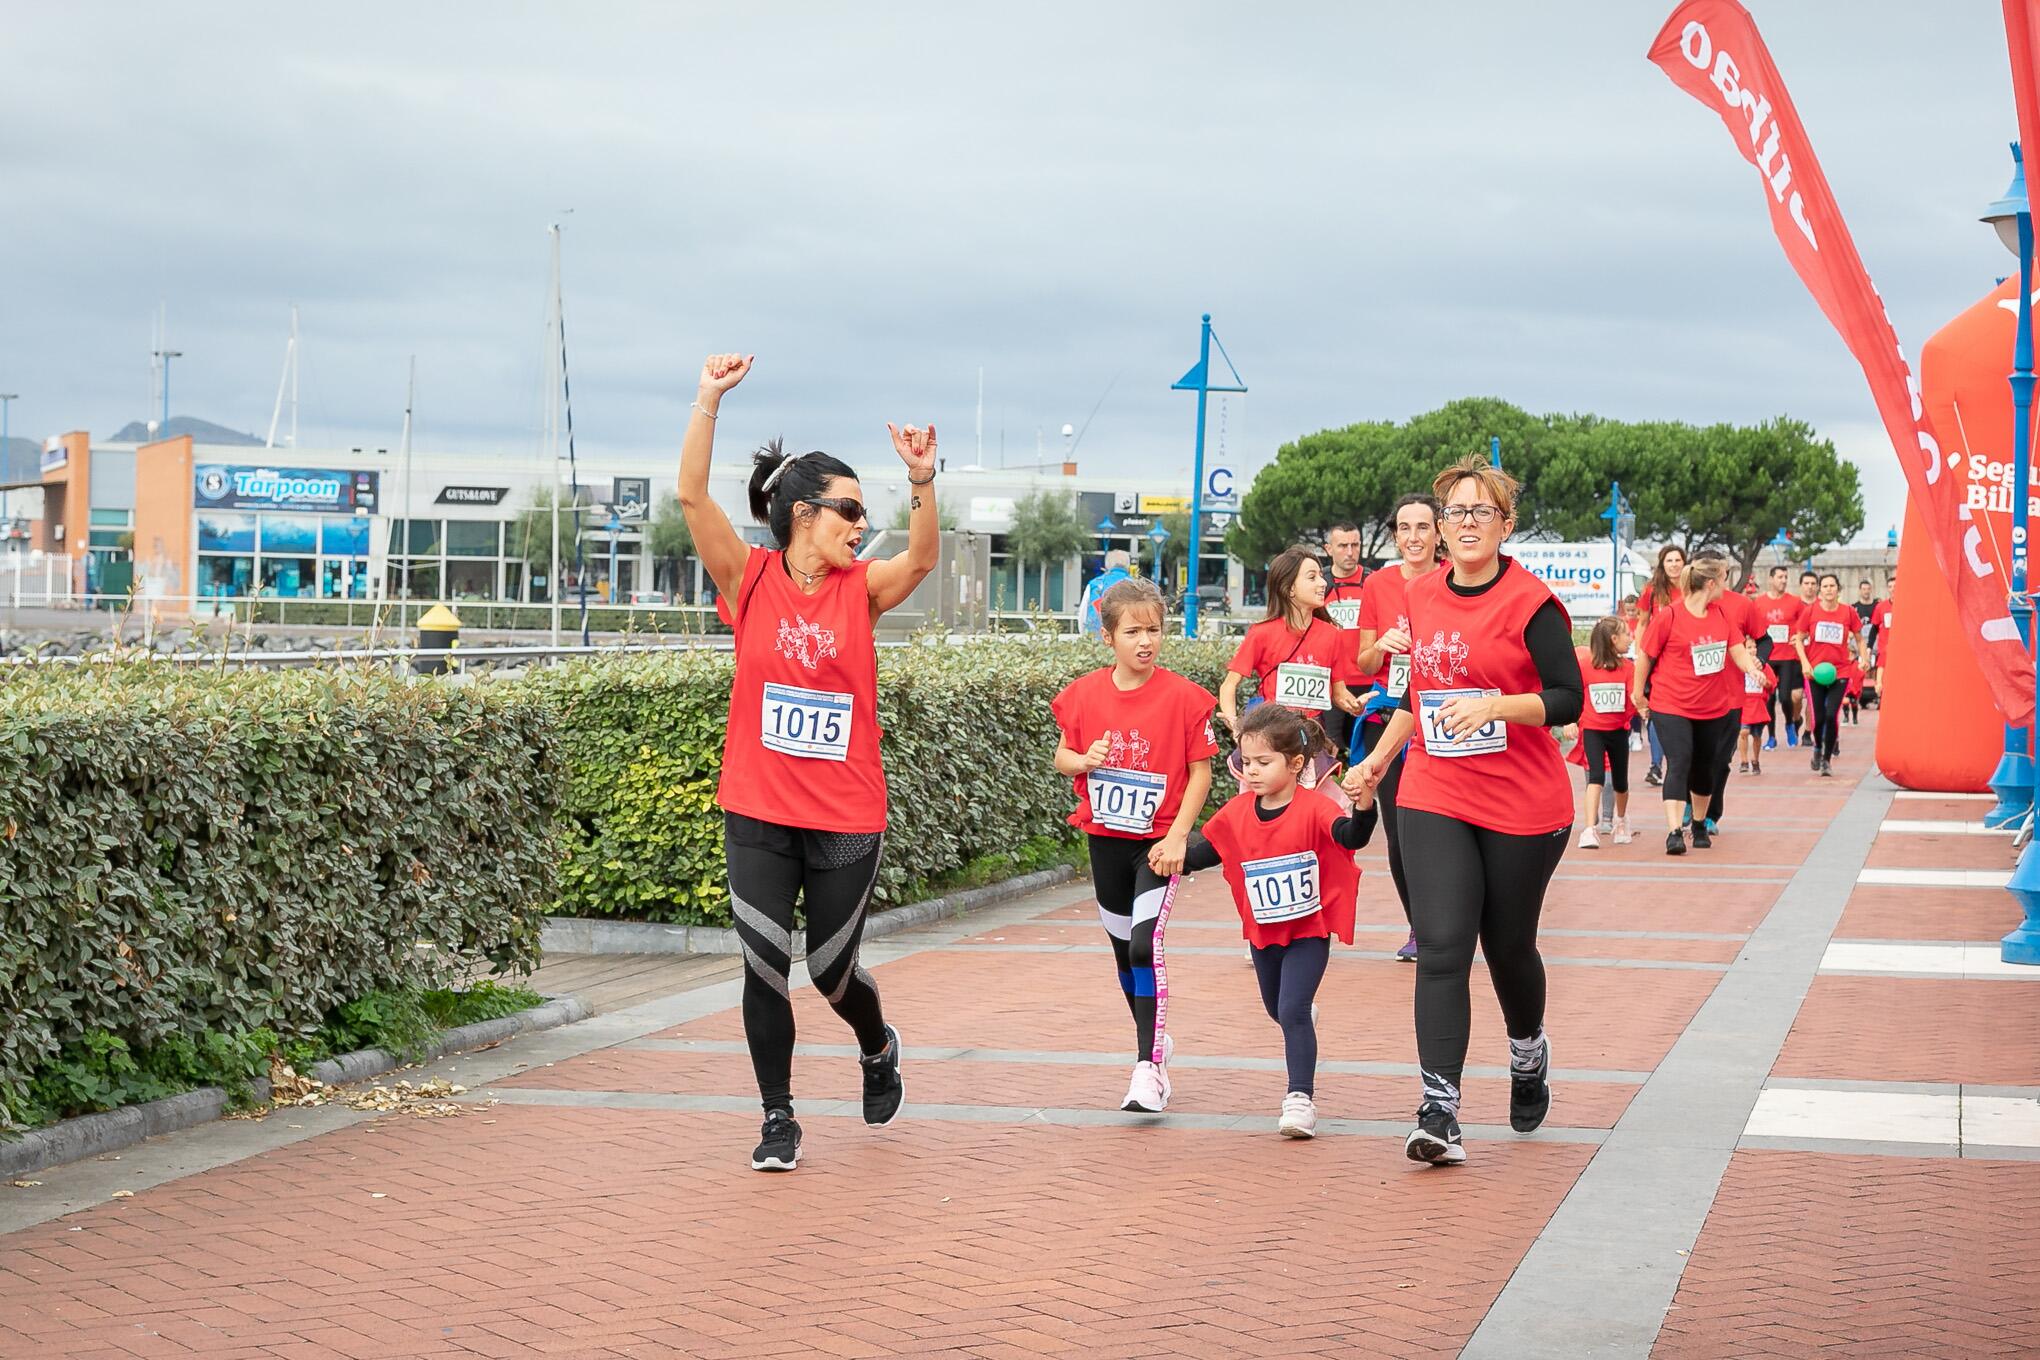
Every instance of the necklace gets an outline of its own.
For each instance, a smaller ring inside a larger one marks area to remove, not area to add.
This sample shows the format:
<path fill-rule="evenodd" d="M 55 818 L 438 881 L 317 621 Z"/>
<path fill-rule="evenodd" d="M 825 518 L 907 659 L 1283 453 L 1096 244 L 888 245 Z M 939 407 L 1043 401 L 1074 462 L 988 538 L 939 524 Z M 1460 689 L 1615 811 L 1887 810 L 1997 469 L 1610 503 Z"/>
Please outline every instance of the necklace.
<path fill-rule="evenodd" d="M 823 564 L 816 572 L 809 572 L 793 566 L 789 555 L 783 558 L 789 572 L 802 578 L 803 584 L 808 587 L 812 587 L 816 582 L 826 576 L 831 569 L 827 564 Z"/>

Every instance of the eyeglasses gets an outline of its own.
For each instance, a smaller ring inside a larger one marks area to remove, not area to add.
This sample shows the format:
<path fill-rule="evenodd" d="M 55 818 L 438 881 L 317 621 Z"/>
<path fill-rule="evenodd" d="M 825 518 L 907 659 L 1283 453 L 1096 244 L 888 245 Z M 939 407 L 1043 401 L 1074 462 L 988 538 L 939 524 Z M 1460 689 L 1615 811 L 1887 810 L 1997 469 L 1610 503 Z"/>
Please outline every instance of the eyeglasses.
<path fill-rule="evenodd" d="M 866 509 L 862 502 L 854 498 L 838 497 L 812 497 L 803 499 L 803 503 L 831 510 L 853 525 L 866 517 Z"/>
<path fill-rule="evenodd" d="M 1443 509 L 1441 517 L 1446 524 L 1458 525 L 1470 520 L 1478 526 L 1488 526 L 1502 516 L 1502 511 L 1497 507 L 1487 503 L 1470 506 L 1449 506 Z"/>

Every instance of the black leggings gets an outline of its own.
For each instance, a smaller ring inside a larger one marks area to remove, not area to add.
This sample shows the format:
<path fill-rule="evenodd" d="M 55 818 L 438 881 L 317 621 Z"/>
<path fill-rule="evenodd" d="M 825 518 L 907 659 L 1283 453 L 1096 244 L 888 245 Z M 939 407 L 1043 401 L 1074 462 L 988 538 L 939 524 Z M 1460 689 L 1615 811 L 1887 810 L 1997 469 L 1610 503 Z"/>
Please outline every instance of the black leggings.
<path fill-rule="evenodd" d="M 1405 807 L 1398 814 L 1409 859 L 1418 951 L 1414 1017 L 1426 1099 L 1456 1110 L 1470 1031 L 1469 974 L 1478 941 L 1511 1039 L 1532 1039 L 1540 1032 L 1545 1017 L 1546 977 L 1536 939 L 1546 887 L 1568 843 L 1571 827 L 1540 835 L 1513 835 L 1480 828 L 1454 818 Z"/>
<path fill-rule="evenodd" d="M 1580 736 L 1583 741 L 1588 783 L 1598 785 L 1606 782 L 1616 794 L 1628 794 L 1629 729 L 1607 730 L 1581 728 Z"/>
<path fill-rule="evenodd" d="M 866 908 L 878 874 L 884 834 L 831 833 L 784 826 L 725 811 L 725 845 L 735 929 L 746 961 L 742 1007 L 746 1038 L 765 1111 L 791 1108 L 790 1086 L 795 1024 L 789 989 L 796 897 L 806 925 L 807 967 L 814 986 L 855 1032 L 862 1054 L 882 1053 L 888 1041 L 875 982 L 857 962 Z"/>
<path fill-rule="evenodd" d="M 1311 1008 L 1329 960 L 1329 937 L 1301 938 L 1284 945 L 1253 947 L 1251 951 L 1264 1006 L 1269 1016 L 1282 1027 L 1289 1091 L 1314 1096 L 1314 1072 L 1319 1048 Z"/>
<path fill-rule="evenodd" d="M 1814 731 L 1818 753 L 1824 757 L 1832 757 L 1838 745 L 1838 720 L 1846 690 L 1846 682 L 1839 679 L 1827 685 L 1810 681 L 1813 702 L 1810 721 Z"/>
<path fill-rule="evenodd" d="M 1093 835 L 1088 837 L 1093 883 L 1101 921 L 1110 938 L 1121 986 L 1134 1020 L 1136 1035 L 1136 1061 L 1162 1061 L 1161 1043 L 1166 1031 L 1166 980 L 1163 937 L 1168 909 L 1173 899 L 1174 880 L 1158 877 L 1148 865 L 1148 852 L 1159 840 Z"/>
<path fill-rule="evenodd" d="M 1666 755 L 1662 801 L 1683 802 L 1715 797 L 1718 791 L 1717 775 L 1732 756 L 1724 757 L 1722 748 L 1732 742 L 1739 719 L 1735 711 L 1704 720 L 1660 712 L 1653 714 Z"/>
<path fill-rule="evenodd" d="M 1390 874 L 1407 921 L 1411 920 L 1410 895 L 1398 829 L 1396 796 L 1406 759 L 1406 754 L 1400 753 L 1388 765 L 1376 790 L 1377 803 L 1381 810 L 1381 825 L 1386 833 L 1387 855 Z M 1387 723 L 1362 720 L 1361 735 L 1363 755 L 1372 753 L 1386 730 Z"/>

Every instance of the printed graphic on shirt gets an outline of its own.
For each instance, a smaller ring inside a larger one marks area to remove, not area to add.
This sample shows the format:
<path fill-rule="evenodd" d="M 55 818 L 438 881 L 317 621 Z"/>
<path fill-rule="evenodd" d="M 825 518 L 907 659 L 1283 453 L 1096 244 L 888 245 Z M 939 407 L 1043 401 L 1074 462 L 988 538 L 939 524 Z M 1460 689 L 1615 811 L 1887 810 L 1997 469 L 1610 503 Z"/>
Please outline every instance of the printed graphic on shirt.
<path fill-rule="evenodd" d="M 1413 650 L 1414 665 L 1420 672 L 1439 685 L 1448 686 L 1467 673 L 1466 663 L 1470 655 L 1470 648 L 1462 639 L 1461 631 L 1454 629 L 1448 637 L 1443 629 L 1435 631 L 1431 642 L 1416 644 Z"/>
<path fill-rule="evenodd" d="M 817 669 L 820 660 L 837 657 L 836 637 L 833 630 L 810 623 L 797 613 L 792 624 L 781 618 L 778 631 L 777 649 L 786 659 L 798 661 L 807 670 Z"/>
<path fill-rule="evenodd" d="M 1114 729 L 1101 734 L 1110 742 L 1104 765 L 1124 770 L 1147 770 L 1153 746 L 1136 728 L 1124 732 Z"/>

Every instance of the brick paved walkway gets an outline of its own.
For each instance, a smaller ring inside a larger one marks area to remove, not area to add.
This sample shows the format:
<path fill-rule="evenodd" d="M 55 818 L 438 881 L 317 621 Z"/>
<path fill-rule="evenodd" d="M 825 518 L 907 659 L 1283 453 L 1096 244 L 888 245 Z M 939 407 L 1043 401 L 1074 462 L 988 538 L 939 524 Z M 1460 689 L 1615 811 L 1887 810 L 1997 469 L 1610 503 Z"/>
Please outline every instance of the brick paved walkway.
<path fill-rule="evenodd" d="M 1176 1101 L 1162 1118 L 1118 1113 L 1132 1038 L 1102 936 L 1081 884 L 880 944 L 869 958 L 909 1052 L 907 1116 L 887 1131 L 862 1126 L 848 1035 L 810 991 L 800 992 L 796 1088 L 808 1138 L 799 1173 L 768 1178 L 745 1168 L 757 1117 L 732 983 L 718 981 L 433 1067 L 475 1088 L 464 1117 L 431 1121 L 326 1108 L 211 1126 L 0 1190 L 0 1357 L 844 1356 L 1624 1355 L 2031 1355 L 2040 1314 L 2040 980 L 1990 965 L 2014 909 L 1998 888 L 1875 881 L 1887 869 L 1950 878 L 2010 867 L 2007 840 L 1961 832 L 1983 803 L 1901 798 L 1866 774 L 1873 729 L 1846 729 L 1838 779 L 1816 780 L 1782 750 L 1761 778 L 1738 778 L 1717 848 L 1669 861 L 1659 832 L 1625 848 L 1569 852 L 1550 894 L 1545 942 L 1558 1073 L 1550 1125 L 1529 1139 L 1506 1130 L 1505 1038 L 1478 975 L 1463 1169 L 1417 1168 L 1399 1154 L 1415 1091 L 1408 969 L 1389 958 L 1402 933 L 1378 850 L 1364 854 L 1363 939 L 1336 954 L 1322 996 L 1321 1138 L 1296 1144 L 1272 1133 L 1283 1086 L 1278 1032 L 1262 1013 L 1218 876 L 1190 884 L 1169 933 Z"/>

